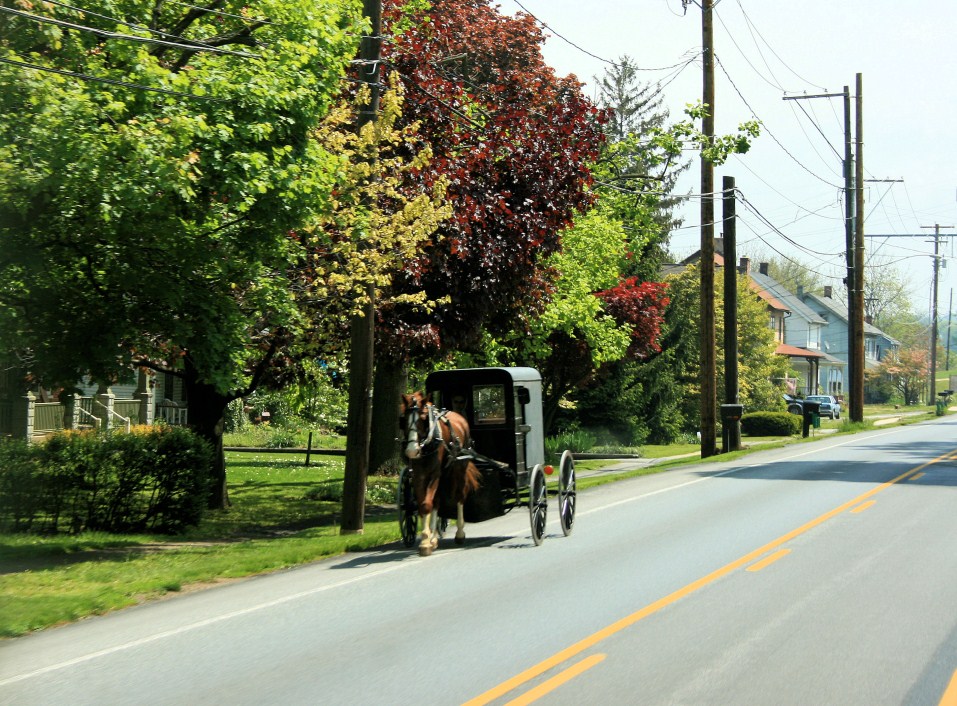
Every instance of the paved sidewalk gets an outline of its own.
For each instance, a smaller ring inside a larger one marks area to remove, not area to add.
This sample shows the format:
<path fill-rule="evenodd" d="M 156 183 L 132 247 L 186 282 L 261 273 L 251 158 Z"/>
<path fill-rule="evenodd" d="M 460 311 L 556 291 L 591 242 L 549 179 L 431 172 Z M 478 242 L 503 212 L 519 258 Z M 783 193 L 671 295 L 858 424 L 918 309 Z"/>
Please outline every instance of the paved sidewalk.
<path fill-rule="evenodd" d="M 648 467 L 668 461 L 686 458 L 699 458 L 700 452 L 696 451 L 685 454 L 658 458 L 608 459 L 608 465 L 597 469 L 578 471 L 577 474 L 579 478 L 598 476 L 608 474 L 620 473 Z"/>

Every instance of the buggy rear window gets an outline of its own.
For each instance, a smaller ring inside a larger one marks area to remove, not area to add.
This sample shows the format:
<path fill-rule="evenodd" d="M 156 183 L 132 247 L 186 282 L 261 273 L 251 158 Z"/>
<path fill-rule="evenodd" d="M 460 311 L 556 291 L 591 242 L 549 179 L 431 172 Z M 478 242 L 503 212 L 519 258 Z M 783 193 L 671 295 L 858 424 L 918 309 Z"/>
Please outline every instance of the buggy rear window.
<path fill-rule="evenodd" d="M 479 425 L 504 425 L 506 420 L 506 405 L 505 390 L 502 384 L 496 385 L 481 385 L 472 387 L 472 398 L 474 406 L 474 424 Z"/>

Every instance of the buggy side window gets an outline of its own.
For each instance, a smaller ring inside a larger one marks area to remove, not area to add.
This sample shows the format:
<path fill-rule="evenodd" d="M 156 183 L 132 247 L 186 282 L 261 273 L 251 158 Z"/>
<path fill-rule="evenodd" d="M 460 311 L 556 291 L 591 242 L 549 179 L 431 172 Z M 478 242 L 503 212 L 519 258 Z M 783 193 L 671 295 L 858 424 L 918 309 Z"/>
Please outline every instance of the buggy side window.
<path fill-rule="evenodd" d="M 474 407 L 474 424 L 479 425 L 504 425 L 506 420 L 506 403 L 504 385 L 482 385 L 473 387 L 472 396 Z"/>

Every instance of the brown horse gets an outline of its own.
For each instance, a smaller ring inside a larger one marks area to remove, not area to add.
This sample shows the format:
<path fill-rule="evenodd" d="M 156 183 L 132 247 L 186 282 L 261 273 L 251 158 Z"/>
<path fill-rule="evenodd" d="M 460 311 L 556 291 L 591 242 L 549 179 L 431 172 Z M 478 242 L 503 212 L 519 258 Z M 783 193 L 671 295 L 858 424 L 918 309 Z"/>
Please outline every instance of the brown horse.
<path fill-rule="evenodd" d="M 451 491 L 451 497 L 457 504 L 456 544 L 463 544 L 465 540 L 463 504 L 467 496 L 479 487 L 481 475 L 467 454 L 471 444 L 468 422 L 463 416 L 455 412 L 436 409 L 431 400 L 419 391 L 409 395 L 403 395 L 400 407 L 400 425 L 405 441 L 404 454 L 412 471 L 413 486 L 419 515 L 422 522 L 419 550 L 421 556 L 429 556 L 438 544 L 438 535 L 436 531 L 438 494 L 441 486 L 443 494 Z"/>

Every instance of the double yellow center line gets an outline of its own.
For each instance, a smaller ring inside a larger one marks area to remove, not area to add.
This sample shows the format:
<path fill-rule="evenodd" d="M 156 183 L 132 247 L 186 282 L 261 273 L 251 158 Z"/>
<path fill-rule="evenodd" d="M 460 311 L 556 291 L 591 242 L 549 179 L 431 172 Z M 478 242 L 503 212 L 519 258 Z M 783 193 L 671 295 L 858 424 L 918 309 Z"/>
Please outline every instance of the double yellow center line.
<path fill-rule="evenodd" d="M 811 530 L 849 509 L 862 504 L 873 496 L 902 481 L 910 479 L 929 466 L 955 457 L 957 451 L 951 451 L 916 467 L 864 493 L 728 564 L 594 633 L 467 702 L 462 706 L 484 706 L 512 691 L 603 641 L 704 587 L 778 549 L 782 545 Z M 593 655 L 568 669 L 510 703 L 515 705 L 528 704 L 603 660 L 605 655 Z M 782 550 L 755 564 L 751 569 L 758 570 L 783 557 L 790 550 Z"/>

